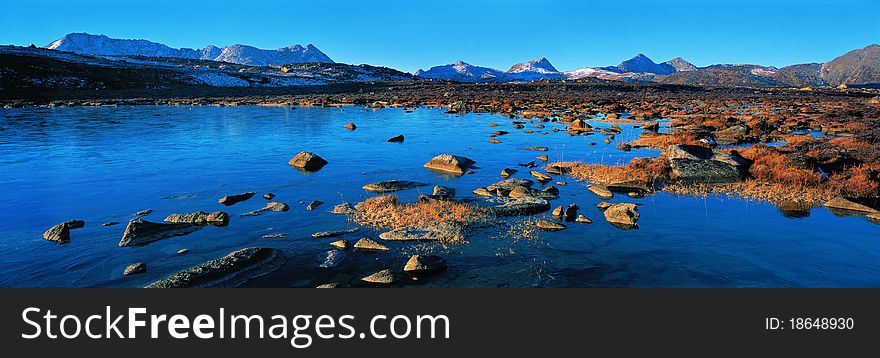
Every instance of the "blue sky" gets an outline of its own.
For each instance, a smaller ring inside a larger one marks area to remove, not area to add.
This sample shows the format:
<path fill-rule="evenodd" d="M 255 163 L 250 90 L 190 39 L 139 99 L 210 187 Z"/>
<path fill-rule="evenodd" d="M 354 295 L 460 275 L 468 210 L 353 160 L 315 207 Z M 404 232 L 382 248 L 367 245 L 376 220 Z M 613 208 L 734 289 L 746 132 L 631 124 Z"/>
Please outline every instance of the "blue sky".
<path fill-rule="evenodd" d="M 219 46 L 240 43 L 266 48 L 276 48 L 296 43 L 312 43 L 336 61 L 355 64 L 366 63 L 411 71 L 461 59 L 473 64 L 506 70 L 511 64 L 545 56 L 561 71 L 590 66 L 614 65 L 641 52 L 658 62 L 681 56 L 699 66 L 720 63 L 750 63 L 779 66 L 798 63 L 827 61 L 847 51 L 880 42 L 880 0 L 776 0 L 666 1 L 644 0 L 612 1 L 461 1 L 457 0 L 371 1 L 344 0 L 328 1 L 235 1 L 33 0 L 0 0 L 0 44 L 26 45 L 32 43 L 43 46 L 69 32 L 86 32 L 120 38 L 142 38 L 176 47 L 200 48 L 212 43 Z"/>

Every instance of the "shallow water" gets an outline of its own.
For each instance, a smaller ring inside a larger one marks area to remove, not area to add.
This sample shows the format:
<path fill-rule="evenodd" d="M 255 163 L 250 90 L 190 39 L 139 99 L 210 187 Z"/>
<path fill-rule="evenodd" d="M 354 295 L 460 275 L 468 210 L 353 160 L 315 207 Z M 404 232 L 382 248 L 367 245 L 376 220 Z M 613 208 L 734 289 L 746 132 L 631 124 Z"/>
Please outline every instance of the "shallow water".
<path fill-rule="evenodd" d="M 575 286 L 672 287 L 773 287 L 880 286 L 880 227 L 861 217 L 839 217 L 820 207 L 803 218 L 788 218 L 770 204 L 719 197 L 703 198 L 658 194 L 639 199 L 617 196 L 609 201 L 642 203 L 639 229 L 623 231 L 607 224 L 594 204 L 602 201 L 568 178 L 553 178 L 568 182 L 554 206 L 577 203 L 594 224 L 571 223 L 565 231 L 545 233 L 533 241 L 504 238 L 491 228 L 472 233 L 467 244 L 448 246 L 391 242 L 389 252 L 370 254 L 347 251 L 341 266 L 329 269 L 316 268 L 333 239 L 312 239 L 311 232 L 352 228 L 345 218 L 328 212 L 341 201 L 358 202 L 371 195 L 360 189 L 365 184 L 382 180 L 401 179 L 455 187 L 460 197 L 471 197 L 471 190 L 500 180 L 499 171 L 507 166 L 521 170 L 513 177 L 528 177 L 528 170 L 515 166 L 547 153 L 551 160 L 573 160 L 620 165 L 637 156 L 653 157 L 660 151 L 642 148 L 626 153 L 602 142 L 604 135 L 570 136 L 562 132 L 542 135 L 537 128 L 532 135 L 512 128 L 511 119 L 489 114 L 450 115 L 438 109 L 419 109 L 407 114 L 402 109 L 242 107 L 136 107 L 0 109 L 0 274 L 0 286 L 136 287 L 242 247 L 265 246 L 283 249 L 288 262 L 279 270 L 247 282 L 246 286 L 313 286 L 331 281 L 358 285 L 358 278 L 381 269 L 402 267 L 410 253 L 431 252 L 445 256 L 450 266 L 447 272 L 406 285 L 435 287 L 571 287 Z M 229 212 L 233 219 L 228 227 L 207 227 L 189 235 L 162 240 L 143 247 L 117 247 L 127 221 L 144 208 L 156 210 L 144 219 L 158 222 L 171 213 L 220 210 Z M 459 177 L 440 176 L 421 167 L 427 160 L 445 151 L 477 160 L 476 174 Z M 42 231 L 70 218 L 86 220 L 86 228 L 72 230 L 69 244 L 57 244 L 41 239 Z M 286 164 L 300 150 L 317 152 L 331 163 L 316 173 L 303 174 Z M 266 191 L 292 206 L 290 211 L 245 218 L 238 215 L 264 206 Z M 259 196 L 228 208 L 217 203 L 219 196 L 255 191 Z M 122 278 L 122 268 L 139 260 L 148 263 L 148 273 Z M 626 126 L 617 140 L 628 141 L 638 137 L 639 129 Z M 499 145 L 486 142 L 491 131 L 507 130 Z M 374 231 L 364 229 L 345 238 L 353 242 L 363 236 L 378 238 Z M 397 193 L 402 200 L 415 200 L 420 189 Z M 520 150 L 524 146 L 547 146 L 548 153 Z M 405 143 L 387 143 L 384 139 L 400 134 L 406 137 Z M 304 206 L 315 199 L 326 203 L 313 212 Z M 263 239 L 263 234 L 286 233 L 286 239 Z M 341 128 L 348 121 L 359 125 L 355 132 Z M 99 226 L 108 220 L 122 223 L 115 226 Z M 543 123 L 548 128 L 563 128 L 561 124 Z M 180 248 L 190 249 L 188 254 L 176 255 Z"/>

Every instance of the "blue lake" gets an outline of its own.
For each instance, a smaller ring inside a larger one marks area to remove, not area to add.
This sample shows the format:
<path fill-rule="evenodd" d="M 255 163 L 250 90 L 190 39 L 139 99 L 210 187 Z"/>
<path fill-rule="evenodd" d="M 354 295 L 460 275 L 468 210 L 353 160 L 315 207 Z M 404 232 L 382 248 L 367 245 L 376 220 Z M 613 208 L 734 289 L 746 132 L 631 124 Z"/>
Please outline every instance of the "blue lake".
<path fill-rule="evenodd" d="M 0 267 L 0 287 L 137 287 L 242 247 L 265 246 L 284 250 L 287 261 L 278 271 L 246 282 L 245 286 L 308 287 L 330 282 L 358 285 L 359 278 L 385 268 L 401 268 L 411 254 L 428 252 L 446 257 L 450 268 L 444 273 L 406 285 L 430 287 L 880 287 L 880 227 L 861 217 L 839 217 L 822 208 L 813 209 L 808 217 L 789 218 L 768 203 L 722 197 L 687 197 L 660 193 L 639 199 L 617 196 L 609 201 L 641 203 L 639 229 L 623 231 L 607 223 L 595 205 L 603 201 L 569 178 L 553 178 L 568 182 L 553 206 L 577 203 L 594 224 L 569 224 L 565 231 L 541 233 L 536 240 L 517 240 L 500 236 L 493 227 L 473 232 L 463 245 L 389 242 L 392 251 L 370 254 L 348 251 L 342 265 L 331 269 L 316 268 L 333 239 L 313 239 L 312 232 L 353 228 L 344 216 L 329 214 L 333 206 L 345 201 L 354 203 L 373 195 L 361 189 L 364 184 L 396 178 L 455 187 L 460 198 L 472 197 L 471 190 L 500 180 L 499 171 L 506 167 L 521 169 L 514 177 L 528 177 L 528 171 L 516 166 L 545 153 L 553 160 L 622 164 L 637 156 L 659 156 L 658 150 L 619 151 L 614 145 L 637 138 L 640 131 L 630 126 L 609 145 L 602 135 L 570 136 L 562 132 L 539 133 L 563 125 L 548 122 L 531 134 L 512 128 L 511 119 L 489 114 L 451 115 L 437 109 L 422 108 L 409 112 L 399 109 L 366 110 L 359 107 L 327 108 L 114 106 L 108 107 L 0 109 Z M 208 227 L 188 235 L 167 239 L 142 247 L 117 247 L 127 221 L 143 209 L 155 210 L 144 219 L 160 222 L 167 214 L 225 210 L 233 217 L 228 227 Z M 421 166 L 433 157 L 446 152 L 473 158 L 479 167 L 474 174 L 457 177 L 439 176 Z M 305 175 L 287 165 L 287 161 L 302 150 L 315 152 L 330 162 L 321 171 Z M 57 223 L 72 219 L 86 220 L 86 227 L 71 231 L 71 243 L 59 244 L 42 240 L 41 233 Z M 244 218 L 239 215 L 265 206 L 261 194 L 270 192 L 291 206 L 291 211 Z M 218 197 L 252 191 L 259 196 L 227 208 L 217 203 Z M 146 261 L 148 273 L 124 277 L 120 274 L 128 264 Z M 402 200 L 412 201 L 431 186 L 397 193 Z M 508 130 L 498 145 L 487 142 L 491 131 Z M 377 232 L 363 230 L 345 239 L 378 238 Z M 549 146 L 548 153 L 520 150 L 525 146 Z M 312 199 L 326 203 L 312 212 L 304 208 Z M 402 143 L 389 143 L 384 140 L 402 133 L 407 139 Z M 287 233 L 287 238 L 265 239 L 264 234 Z M 346 122 L 357 123 L 357 131 L 342 129 Z M 186 255 L 175 254 L 182 247 L 191 250 Z M 115 226 L 100 226 L 109 221 L 121 222 Z"/>

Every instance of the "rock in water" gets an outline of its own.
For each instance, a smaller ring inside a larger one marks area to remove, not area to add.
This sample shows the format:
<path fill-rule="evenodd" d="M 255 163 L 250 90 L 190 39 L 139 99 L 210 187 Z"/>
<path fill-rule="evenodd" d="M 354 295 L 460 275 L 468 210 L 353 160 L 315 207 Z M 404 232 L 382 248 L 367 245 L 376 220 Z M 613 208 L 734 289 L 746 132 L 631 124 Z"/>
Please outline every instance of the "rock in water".
<path fill-rule="evenodd" d="M 316 209 L 318 207 L 324 203 L 322 201 L 314 200 L 308 204 L 306 208 L 307 210 L 312 211 Z"/>
<path fill-rule="evenodd" d="M 407 229 L 396 229 L 391 231 L 383 232 L 379 236 L 382 240 L 389 241 L 431 241 L 442 240 L 442 236 L 434 232 L 430 231 Z"/>
<path fill-rule="evenodd" d="M 426 275 L 441 272 L 446 270 L 448 266 L 446 261 L 442 257 L 430 255 L 412 255 L 404 267 L 403 270 L 408 273 L 416 275 Z"/>
<path fill-rule="evenodd" d="M 151 209 L 147 209 L 145 210 L 140 211 L 136 213 L 135 212 L 135 216 L 146 216 L 152 213 L 154 211 Z"/>
<path fill-rule="evenodd" d="M 361 279 L 363 281 L 371 283 L 384 284 L 389 284 L 393 283 L 397 281 L 397 277 L 390 269 L 386 269 L 372 274 Z"/>
<path fill-rule="evenodd" d="M 331 268 L 339 266 L 345 258 L 345 253 L 341 251 L 337 250 L 328 250 L 325 254 L 325 256 L 322 261 L 323 262 L 317 266 L 323 268 Z"/>
<path fill-rule="evenodd" d="M 557 231 L 565 229 L 566 227 L 565 225 L 554 221 L 546 220 L 536 220 L 536 226 L 540 229 L 546 231 Z"/>
<path fill-rule="evenodd" d="M 269 202 L 263 208 L 240 215 L 243 216 L 256 216 L 268 211 L 279 212 L 285 212 L 289 210 L 289 205 L 279 202 Z"/>
<path fill-rule="evenodd" d="M 245 248 L 231 253 L 221 258 L 208 261 L 188 269 L 183 270 L 150 284 L 147 288 L 210 287 L 236 287 L 251 278 L 269 273 L 280 267 L 283 262 L 283 256 L 280 250 L 269 248 Z"/>
<path fill-rule="evenodd" d="M 165 222 L 185 224 L 202 225 L 207 225 L 226 226 L 229 222 L 229 215 L 225 212 L 214 212 L 208 213 L 200 211 L 186 214 L 171 214 L 164 219 Z"/>
<path fill-rule="evenodd" d="M 70 230 L 73 229 L 81 228 L 85 226 L 85 222 L 81 220 L 71 220 L 69 221 L 63 222 L 52 227 L 43 233 L 43 237 L 45 240 L 58 242 L 65 243 L 70 241 Z"/>
<path fill-rule="evenodd" d="M 248 192 L 240 194 L 221 197 L 218 201 L 219 203 L 228 206 L 230 206 L 240 202 L 248 200 L 256 194 L 255 192 Z"/>
<path fill-rule="evenodd" d="M 376 193 L 382 193 L 399 191 L 411 189 L 427 185 L 427 184 L 403 180 L 388 180 L 390 181 L 385 181 L 367 184 L 362 187 L 365 191 Z"/>
<path fill-rule="evenodd" d="M 202 228 L 202 226 L 187 224 L 170 223 L 166 224 L 162 223 L 149 222 L 139 218 L 134 218 L 128 224 L 121 240 L 118 244 L 120 247 L 133 246 L 142 246 L 160 240 L 167 238 L 186 235 Z"/>
<path fill-rule="evenodd" d="M 875 213 L 868 214 L 867 217 L 869 219 L 875 223 L 876 223 L 880 224 L 880 212 L 873 212 Z"/>
<path fill-rule="evenodd" d="M 390 249 L 386 246 L 371 239 L 367 238 L 361 238 L 355 243 L 353 247 L 358 250 L 379 251 L 386 251 Z"/>
<path fill-rule="evenodd" d="M 724 162 L 713 160 L 672 159 L 670 164 L 674 178 L 686 182 L 707 184 L 740 182 L 741 178 L 741 172 L 736 168 Z"/>
<path fill-rule="evenodd" d="M 403 135 L 397 135 L 399 136 L 392 137 L 387 139 L 387 142 L 404 142 L 405 139 Z"/>
<path fill-rule="evenodd" d="M 592 132 L 592 127 L 587 122 L 580 119 L 576 119 L 570 123 L 570 124 L 566 129 L 569 133 L 576 134 L 584 132 Z"/>
<path fill-rule="evenodd" d="M 523 150 L 538 151 L 547 151 L 550 149 L 546 147 L 541 147 L 537 146 L 539 147 L 529 147 L 519 148 Z"/>
<path fill-rule="evenodd" d="M 349 249 L 351 245 L 350 245 L 349 241 L 345 240 L 338 240 L 330 243 L 330 245 L 340 250 L 345 250 Z"/>
<path fill-rule="evenodd" d="M 454 197 L 456 193 L 455 189 L 450 187 L 436 185 L 433 189 L 432 195 L 436 198 L 442 200 L 450 199 Z"/>
<path fill-rule="evenodd" d="M 599 197 L 603 199 L 610 199 L 613 197 L 613 193 L 606 187 L 601 185 L 589 185 L 587 189 Z"/>
<path fill-rule="evenodd" d="M 642 129 L 651 131 L 655 131 L 655 132 L 659 130 L 660 126 L 659 122 L 646 122 L 639 127 Z"/>
<path fill-rule="evenodd" d="M 263 195 L 263 198 L 267 200 L 272 200 L 275 196 L 275 194 L 271 193 L 267 193 Z"/>
<path fill-rule="evenodd" d="M 640 215 L 635 204 L 623 203 L 618 203 L 610 206 L 603 212 L 607 221 L 614 224 L 619 224 L 628 227 L 635 227 Z"/>
<path fill-rule="evenodd" d="M 355 206 L 350 203 L 341 203 L 343 204 L 336 205 L 331 212 L 332 214 L 348 215 L 356 213 L 356 211 Z"/>
<path fill-rule="evenodd" d="M 342 126 L 346 129 L 350 130 L 354 130 L 358 127 L 353 123 L 350 122 Z"/>
<path fill-rule="evenodd" d="M 476 163 L 472 160 L 465 157 L 457 156 L 450 154 L 443 154 L 433 158 L 423 166 L 429 169 L 461 175 L 465 174 L 471 166 L 472 166 Z"/>
<path fill-rule="evenodd" d="M 533 181 L 528 179 L 518 178 L 512 178 L 500 181 L 489 186 L 486 189 L 491 192 L 497 191 L 499 189 L 506 191 L 511 191 L 520 186 L 524 187 L 529 188 L 533 185 Z"/>
<path fill-rule="evenodd" d="M 310 172 L 319 170 L 327 164 L 329 163 L 324 159 L 316 154 L 309 152 L 302 151 L 298 154 L 289 161 L 288 164 L 300 170 Z"/>
<path fill-rule="evenodd" d="M 147 267 L 145 263 L 143 262 L 137 262 L 139 263 L 132 264 L 126 267 L 123 272 L 123 276 L 128 276 L 128 275 L 144 273 L 147 271 Z"/>
<path fill-rule="evenodd" d="M 579 223 L 588 224 L 592 223 L 592 220 L 588 218 L 587 219 L 584 215 L 580 215 L 574 220 Z"/>
<path fill-rule="evenodd" d="M 494 214 L 502 216 L 531 215 L 541 213 L 550 210 L 551 206 L 547 200 L 530 196 L 526 196 L 507 201 L 499 205 L 493 207 Z"/>
<path fill-rule="evenodd" d="M 563 217 L 564 221 L 573 221 L 575 220 L 577 216 L 577 212 L 579 208 L 577 205 L 573 203 L 568 206 L 565 210 L 563 214 Z"/>
<path fill-rule="evenodd" d="M 335 283 L 330 283 L 322 284 L 315 287 L 317 288 L 337 288 L 341 286 L 341 284 L 339 283 Z"/>
<path fill-rule="evenodd" d="M 504 168 L 506 169 L 502 169 L 501 173 L 501 177 L 506 178 L 512 175 L 518 171 L 514 169 Z"/>
<path fill-rule="evenodd" d="M 551 177 L 547 175 L 537 171 L 530 171 L 530 174 L 534 177 L 540 182 L 545 183 L 551 181 L 552 179 Z"/>
<path fill-rule="evenodd" d="M 613 205 L 613 204 L 606 202 L 601 202 L 597 204 L 597 208 L 603 211 L 607 210 L 607 209 Z"/>
<path fill-rule="evenodd" d="M 828 201 L 824 205 L 829 208 L 861 212 L 873 212 L 878 211 L 872 208 L 865 205 L 860 204 L 845 198 L 841 196 L 839 196 Z"/>
<path fill-rule="evenodd" d="M 327 238 L 340 236 L 352 233 L 358 231 L 358 228 L 353 228 L 348 230 L 342 231 L 335 231 L 317 232 L 310 235 L 314 238 Z"/>

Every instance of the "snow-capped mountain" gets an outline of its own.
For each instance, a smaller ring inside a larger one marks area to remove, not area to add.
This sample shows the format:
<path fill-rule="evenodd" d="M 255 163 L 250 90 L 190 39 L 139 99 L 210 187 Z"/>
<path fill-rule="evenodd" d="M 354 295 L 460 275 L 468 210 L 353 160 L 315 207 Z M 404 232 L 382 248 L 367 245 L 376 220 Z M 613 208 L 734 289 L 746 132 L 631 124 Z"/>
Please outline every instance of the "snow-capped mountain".
<path fill-rule="evenodd" d="M 622 73 L 632 72 L 637 73 L 651 73 L 659 75 L 665 75 L 676 72 L 676 68 L 671 65 L 663 63 L 664 64 L 658 64 L 654 62 L 649 58 L 643 54 L 639 54 L 634 57 L 621 63 L 615 67 L 607 67 L 602 69 L 613 71 L 618 71 Z"/>
<path fill-rule="evenodd" d="M 587 67 L 569 71 L 563 73 L 566 78 L 573 79 L 577 79 L 588 78 L 592 77 L 604 79 L 613 79 L 618 78 L 621 74 L 617 72 L 609 71 L 604 69 L 598 68 Z"/>
<path fill-rule="evenodd" d="M 433 79 L 447 80 L 463 82 L 478 82 L 493 81 L 499 79 L 505 75 L 502 71 L 490 68 L 475 66 L 459 60 L 452 64 L 432 67 L 426 71 L 418 70 L 415 75 L 418 77 Z"/>
<path fill-rule="evenodd" d="M 203 49 L 191 49 L 187 48 L 175 49 L 165 45 L 145 40 L 114 39 L 103 35 L 94 35 L 83 33 L 71 33 L 49 44 L 45 48 L 82 54 L 110 56 L 139 56 L 180 58 L 209 60 L 256 66 L 278 65 L 282 64 L 306 62 L 320 62 L 333 63 L 330 58 L 312 45 L 301 46 L 295 45 L 274 50 L 265 50 L 238 44 L 224 47 L 208 46 Z"/>
<path fill-rule="evenodd" d="M 528 62 L 515 64 L 506 73 L 506 77 L 508 80 L 521 81 L 528 81 L 537 79 L 560 78 L 564 76 L 545 58 L 540 58 Z"/>

